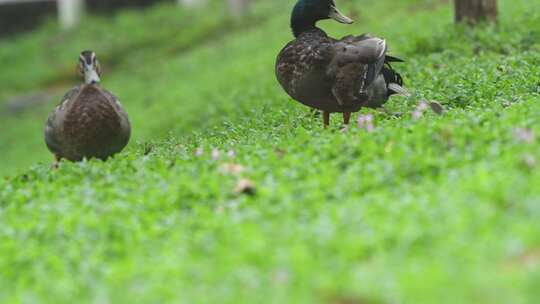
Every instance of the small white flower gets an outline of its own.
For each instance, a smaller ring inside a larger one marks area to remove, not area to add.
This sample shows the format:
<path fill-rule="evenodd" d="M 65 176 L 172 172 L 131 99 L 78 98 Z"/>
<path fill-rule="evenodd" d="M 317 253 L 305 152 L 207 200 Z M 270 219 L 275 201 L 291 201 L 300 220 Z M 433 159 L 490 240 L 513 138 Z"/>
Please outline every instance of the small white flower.
<path fill-rule="evenodd" d="M 217 161 L 220 157 L 220 151 L 217 149 L 213 149 L 211 153 L 211 156 L 213 160 Z"/>

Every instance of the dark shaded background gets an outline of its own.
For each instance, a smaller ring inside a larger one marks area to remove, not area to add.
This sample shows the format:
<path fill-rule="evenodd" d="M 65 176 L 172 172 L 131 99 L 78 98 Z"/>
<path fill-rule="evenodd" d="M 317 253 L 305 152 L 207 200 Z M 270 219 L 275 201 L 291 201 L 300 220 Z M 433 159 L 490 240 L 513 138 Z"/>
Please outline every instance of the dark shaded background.
<path fill-rule="evenodd" d="M 0 5 L 0 37 L 4 38 L 19 32 L 30 31 L 38 26 L 48 17 L 56 15 L 56 3 L 52 1 L 50 2 L 43 2 Z M 87 8 L 87 12 L 95 14 L 109 14 L 120 8 L 130 7 L 137 8 L 147 7 L 158 2 L 170 2 L 175 0 L 86 0 Z"/>

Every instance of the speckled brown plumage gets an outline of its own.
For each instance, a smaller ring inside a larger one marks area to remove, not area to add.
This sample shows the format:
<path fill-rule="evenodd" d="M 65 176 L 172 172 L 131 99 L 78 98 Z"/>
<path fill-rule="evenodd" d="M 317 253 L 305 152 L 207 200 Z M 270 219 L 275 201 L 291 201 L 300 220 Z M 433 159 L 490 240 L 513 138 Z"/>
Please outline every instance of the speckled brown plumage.
<path fill-rule="evenodd" d="M 332 57 L 332 47 L 334 40 L 330 38 L 320 29 L 313 29 L 313 30 L 305 32 L 295 40 L 288 43 L 279 54 L 276 63 L 276 76 L 279 82 L 287 93 L 294 99 L 312 107 L 320 109 L 325 100 L 332 99 L 331 92 L 331 78 L 326 72 L 326 68 L 330 62 Z"/>
<path fill-rule="evenodd" d="M 73 161 L 79 161 L 85 158 L 94 158 L 105 159 L 121 151 L 128 143 L 130 136 L 130 125 L 127 115 L 116 98 L 109 92 L 95 84 L 84 84 L 69 91 L 64 97 L 62 101 L 50 115 L 45 128 L 45 137 L 48 148 L 58 158 L 63 158 Z"/>
<path fill-rule="evenodd" d="M 378 107 L 385 103 L 394 92 L 388 90 L 387 84 L 390 80 L 397 81 L 402 84 L 401 77 L 392 68 L 389 63 L 395 58 L 386 56 L 386 45 L 384 40 L 366 35 L 356 36 L 348 36 L 338 40 L 328 37 L 325 32 L 315 27 L 298 34 L 296 39 L 287 44 L 279 54 L 276 61 L 276 77 L 283 88 L 292 98 L 308 106 L 327 112 L 356 112 L 362 107 Z"/>

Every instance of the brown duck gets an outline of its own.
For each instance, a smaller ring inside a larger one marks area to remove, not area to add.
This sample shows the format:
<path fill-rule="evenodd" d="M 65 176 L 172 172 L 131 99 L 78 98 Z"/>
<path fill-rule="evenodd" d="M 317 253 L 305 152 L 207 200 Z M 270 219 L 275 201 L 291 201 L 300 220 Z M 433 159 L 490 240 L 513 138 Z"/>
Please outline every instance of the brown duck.
<path fill-rule="evenodd" d="M 45 141 L 49 150 L 53 153 L 57 162 L 62 159 L 73 161 L 80 161 L 86 158 L 96 158 L 104 160 L 122 150 L 129 142 L 131 131 L 130 123 L 127 115 L 117 98 L 99 85 L 101 69 L 95 53 L 91 51 L 83 51 L 80 55 L 78 67 L 79 73 L 84 78 L 84 83 L 72 89 L 63 97 L 61 102 L 49 116 L 45 128 Z"/>
<path fill-rule="evenodd" d="M 316 27 L 317 21 L 331 18 L 341 23 L 351 24 L 353 21 L 339 12 L 333 0 L 299 0 L 292 11 L 291 26 L 295 39 L 287 44 L 278 55 L 276 65 L 276 76 L 283 89 L 294 99 L 309 107 L 323 111 L 324 115 L 324 127 L 328 126 L 330 114 L 336 112 L 343 113 L 345 126 L 349 124 L 351 112 L 359 111 L 363 107 L 377 108 L 382 106 L 393 94 L 400 93 L 407 94 L 406 90 L 402 88 L 403 82 L 401 76 L 391 67 L 390 62 L 403 60 L 387 55 L 387 45 L 385 40 L 365 34 L 358 36 L 348 36 L 338 40 L 331 38 L 322 30 Z"/>

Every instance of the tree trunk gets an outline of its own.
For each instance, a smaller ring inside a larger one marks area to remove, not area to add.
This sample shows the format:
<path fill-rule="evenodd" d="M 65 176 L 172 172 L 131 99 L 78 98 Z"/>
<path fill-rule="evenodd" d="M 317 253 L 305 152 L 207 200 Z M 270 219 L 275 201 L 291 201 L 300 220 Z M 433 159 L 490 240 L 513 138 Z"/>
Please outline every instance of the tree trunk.
<path fill-rule="evenodd" d="M 205 4 L 206 2 L 206 0 L 177 0 L 178 4 L 190 7 L 201 6 Z"/>
<path fill-rule="evenodd" d="M 480 22 L 485 21 L 496 22 L 497 16 L 497 0 L 454 0 L 455 6 L 455 20 L 457 23 L 461 22 L 465 22 L 470 25 L 474 25 Z"/>
<path fill-rule="evenodd" d="M 84 2 L 81 0 L 58 0 L 58 13 L 61 26 L 66 29 L 74 26 L 78 24 L 84 9 Z"/>

